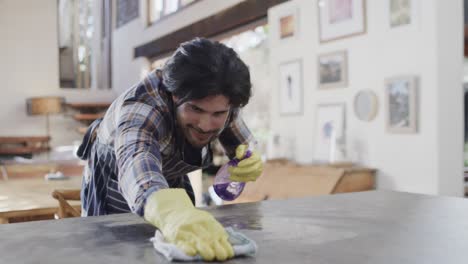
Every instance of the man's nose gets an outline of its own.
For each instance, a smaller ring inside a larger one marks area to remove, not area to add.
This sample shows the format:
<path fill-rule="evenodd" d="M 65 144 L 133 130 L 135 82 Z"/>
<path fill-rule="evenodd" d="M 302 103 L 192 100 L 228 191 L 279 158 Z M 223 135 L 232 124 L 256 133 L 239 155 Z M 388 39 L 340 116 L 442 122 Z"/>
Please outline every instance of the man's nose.
<path fill-rule="evenodd" d="M 205 132 L 210 132 L 219 128 L 216 127 L 216 122 L 214 122 L 214 118 L 210 115 L 209 114 L 205 114 L 201 116 L 199 120 L 198 127 Z"/>

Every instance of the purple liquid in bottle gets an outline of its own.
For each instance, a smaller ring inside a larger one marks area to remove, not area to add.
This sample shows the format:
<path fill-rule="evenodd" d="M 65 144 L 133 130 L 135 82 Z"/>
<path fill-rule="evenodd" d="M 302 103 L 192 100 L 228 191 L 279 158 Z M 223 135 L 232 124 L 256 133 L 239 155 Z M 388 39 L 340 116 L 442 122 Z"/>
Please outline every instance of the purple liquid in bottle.
<path fill-rule="evenodd" d="M 231 201 L 237 198 L 242 192 L 245 186 L 245 182 L 234 182 L 229 179 L 230 175 L 228 169 L 229 166 L 237 166 L 239 161 L 235 158 L 226 164 L 221 167 L 216 175 L 213 187 L 217 195 L 222 199 L 226 201 Z M 251 151 L 247 151 L 244 158 L 247 158 L 251 156 Z"/>
<path fill-rule="evenodd" d="M 243 190 L 245 183 L 243 182 L 232 182 L 230 183 L 225 183 L 214 185 L 214 190 L 218 196 L 222 199 L 226 201 L 231 201 L 235 199 L 240 195 Z"/>

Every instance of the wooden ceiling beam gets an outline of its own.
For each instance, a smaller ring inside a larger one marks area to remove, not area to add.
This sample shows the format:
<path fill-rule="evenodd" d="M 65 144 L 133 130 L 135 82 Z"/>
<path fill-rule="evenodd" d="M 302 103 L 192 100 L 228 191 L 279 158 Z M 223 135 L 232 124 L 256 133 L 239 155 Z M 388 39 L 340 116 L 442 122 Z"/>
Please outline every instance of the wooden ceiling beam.
<path fill-rule="evenodd" d="M 179 45 L 179 44 L 197 37 L 211 38 L 215 36 L 248 24 L 258 20 L 266 18 L 268 10 L 271 7 L 287 1 L 288 0 L 246 0 L 234 6 L 209 17 L 164 36 L 145 44 L 139 46 L 134 49 L 134 58 L 141 57 L 156 58 L 174 51 Z"/>

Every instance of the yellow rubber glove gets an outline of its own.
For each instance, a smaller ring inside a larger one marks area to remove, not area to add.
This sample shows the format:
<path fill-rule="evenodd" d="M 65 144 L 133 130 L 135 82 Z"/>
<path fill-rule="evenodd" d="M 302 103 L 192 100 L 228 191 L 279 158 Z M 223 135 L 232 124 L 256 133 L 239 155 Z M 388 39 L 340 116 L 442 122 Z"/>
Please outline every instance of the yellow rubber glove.
<path fill-rule="evenodd" d="M 257 151 L 253 151 L 250 157 L 244 158 L 246 153 L 248 149 L 248 145 L 243 144 L 236 147 L 236 159 L 241 160 L 236 167 L 229 167 L 228 170 L 230 174 L 230 180 L 238 182 L 254 181 L 262 174 L 263 170 L 263 163 L 259 154 Z"/>
<path fill-rule="evenodd" d="M 174 244 L 187 254 L 193 256 L 199 253 L 205 261 L 210 261 L 214 260 L 223 261 L 233 257 L 234 253 L 231 245 L 228 241 L 228 235 L 223 227 L 212 215 L 205 211 L 196 209 L 184 189 L 162 189 L 150 195 L 147 200 L 145 207 L 144 216 L 146 220 L 154 225 L 160 230 L 167 241 Z"/>

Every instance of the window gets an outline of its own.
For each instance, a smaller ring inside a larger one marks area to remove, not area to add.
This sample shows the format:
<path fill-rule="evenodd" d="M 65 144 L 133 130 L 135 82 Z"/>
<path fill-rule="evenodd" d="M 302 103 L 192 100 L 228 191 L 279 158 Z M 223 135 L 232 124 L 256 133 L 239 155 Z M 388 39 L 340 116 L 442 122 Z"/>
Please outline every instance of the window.
<path fill-rule="evenodd" d="M 148 24 L 151 24 L 157 21 L 166 16 L 176 12 L 181 9 L 199 0 L 148 0 Z"/>
<path fill-rule="evenodd" d="M 223 38 L 219 41 L 229 47 L 233 48 L 237 53 L 241 54 L 246 51 L 254 49 L 263 44 L 267 39 L 267 25 L 262 25 L 228 37 L 227 38 Z"/>
<path fill-rule="evenodd" d="M 93 53 L 91 48 L 91 44 L 94 32 L 92 9 L 93 0 L 58 0 L 58 23 L 60 70 L 60 84 L 62 88 L 90 88 L 92 79 L 91 72 L 91 58 Z"/>

